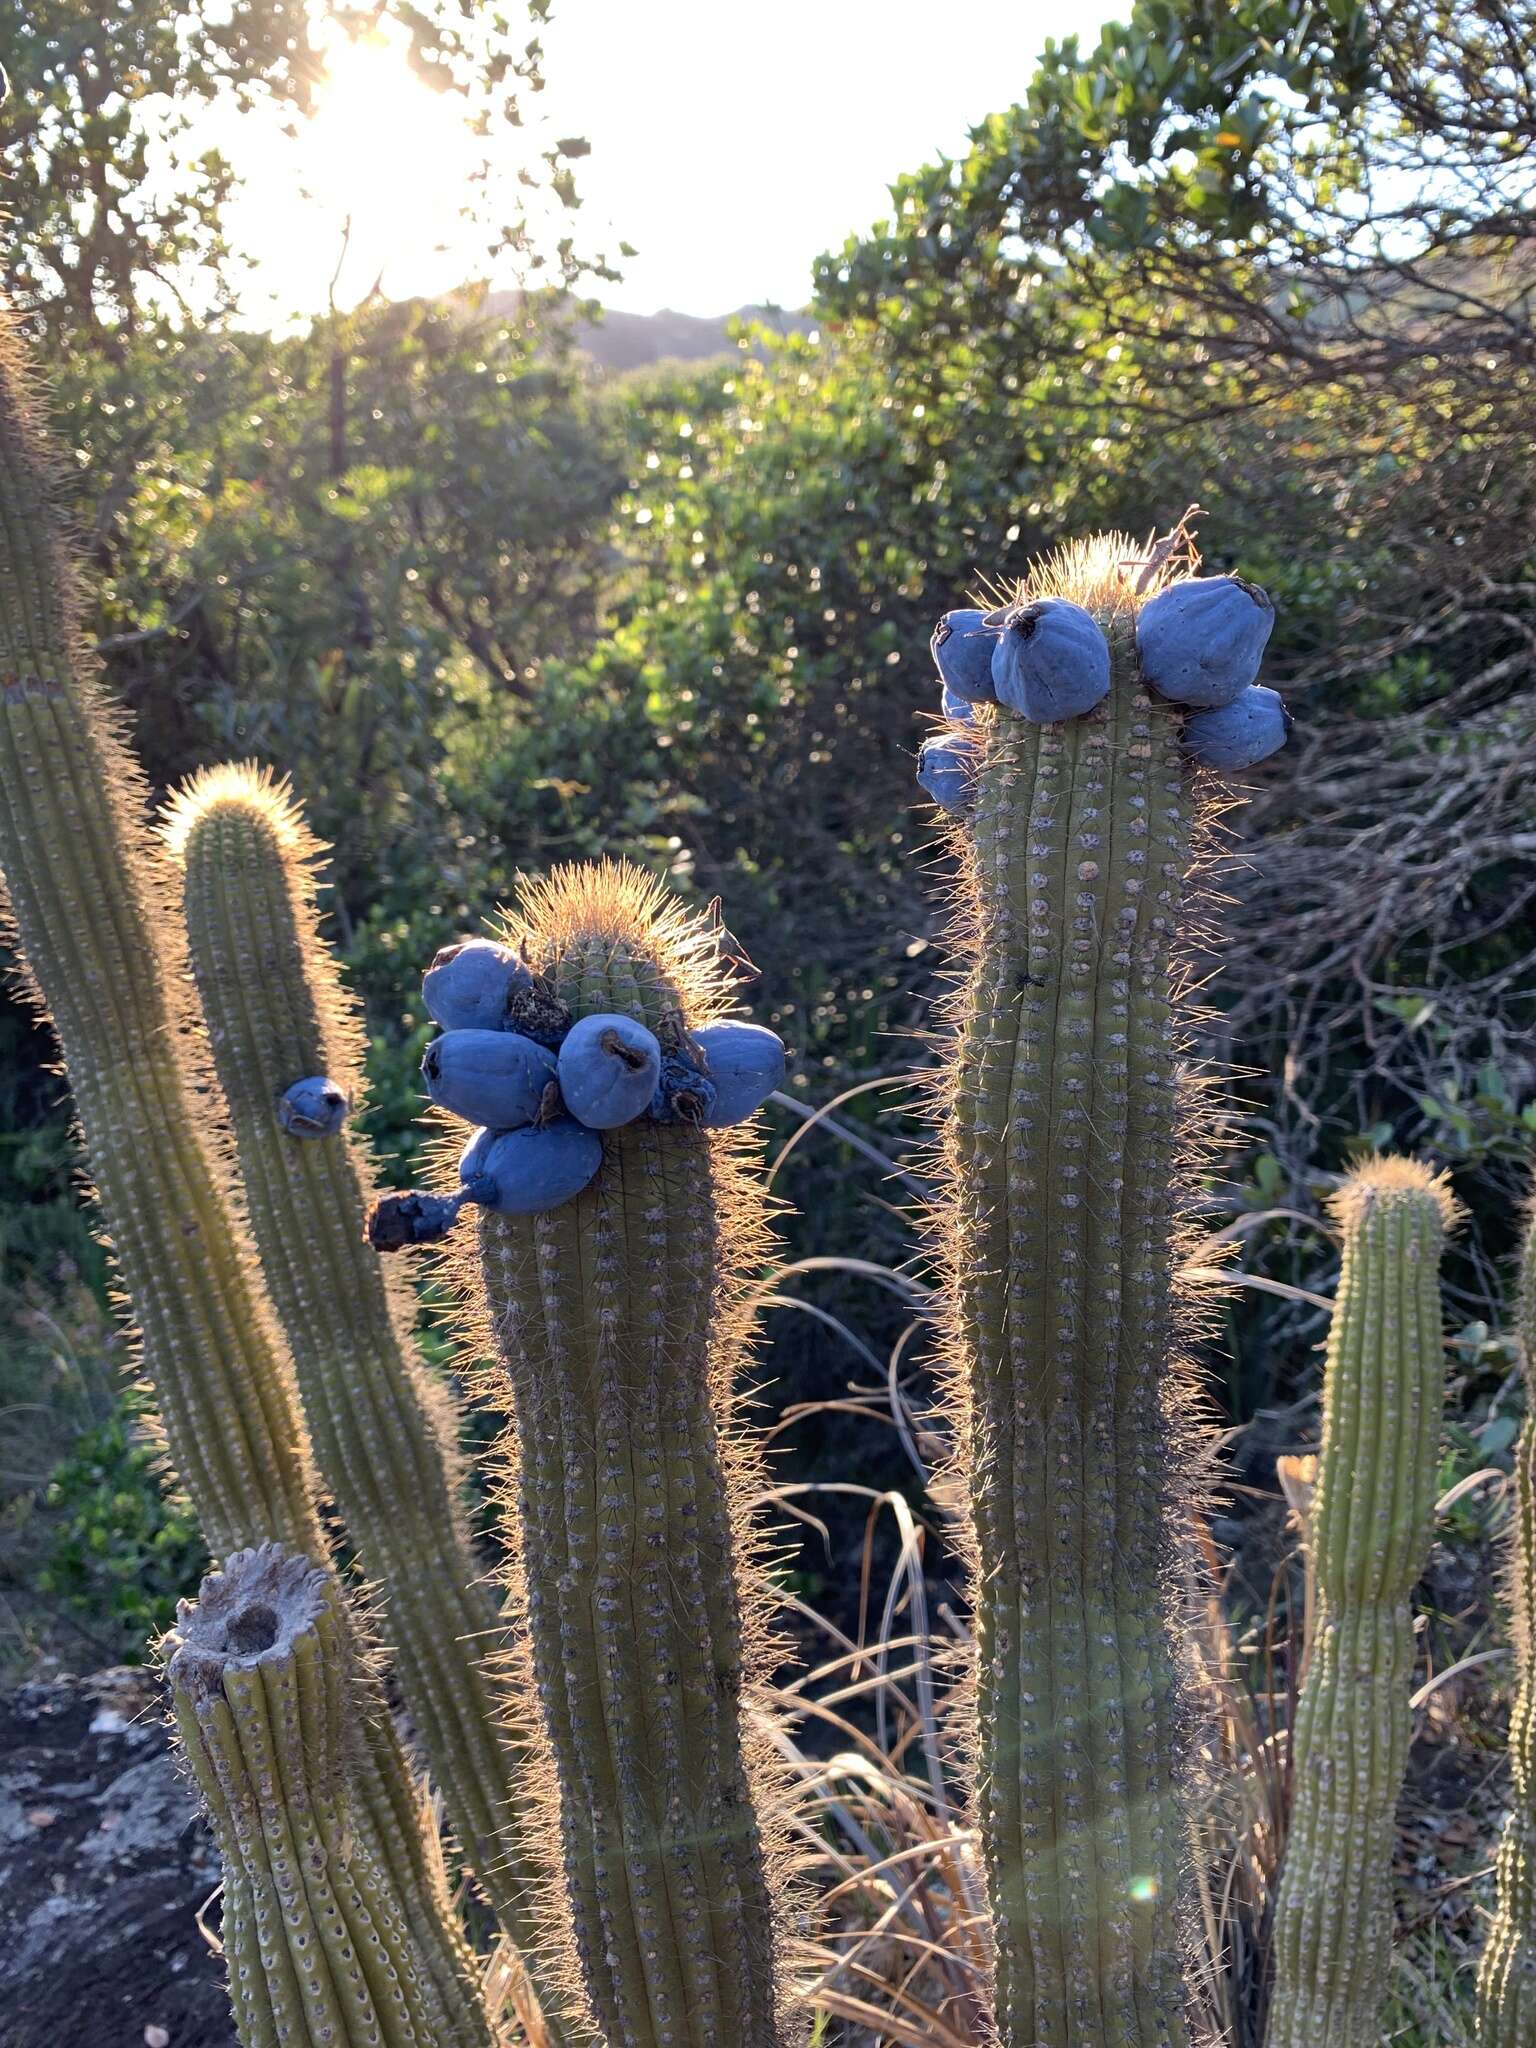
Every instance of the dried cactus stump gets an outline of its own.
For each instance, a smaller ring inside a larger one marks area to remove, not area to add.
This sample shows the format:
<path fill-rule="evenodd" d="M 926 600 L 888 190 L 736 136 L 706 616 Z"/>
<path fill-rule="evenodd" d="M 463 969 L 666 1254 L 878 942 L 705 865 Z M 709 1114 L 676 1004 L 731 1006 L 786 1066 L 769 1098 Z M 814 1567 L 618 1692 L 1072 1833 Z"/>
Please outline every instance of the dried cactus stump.
<path fill-rule="evenodd" d="M 706 1130 L 659 1096 L 662 1112 L 605 1132 L 597 1177 L 571 1199 L 529 1215 L 484 1208 L 471 1278 L 509 1380 L 521 1464 L 509 1494 L 535 1680 L 558 1799 L 558 1828 L 577 1964 L 606 2048 L 770 2048 L 790 2037 L 780 1976 L 783 1906 L 768 1764 L 746 1715 L 752 1688 L 769 1670 L 764 1590 L 752 1565 L 747 1503 L 760 1482 L 731 1406 L 745 1335 L 744 1278 L 763 1254 L 762 1205 L 730 1133 Z M 537 976 L 573 1013 L 629 1017 L 653 1032 L 665 1057 L 692 1060 L 698 1028 L 722 1002 L 712 932 L 688 919 L 637 871 L 609 865 L 564 871 L 526 897 L 517 936 Z"/>
<path fill-rule="evenodd" d="M 1392 1874 L 1396 1806 L 1406 1766 L 1413 1645 L 1410 1598 L 1430 1546 L 1443 1398 L 1444 1358 L 1438 1278 L 1441 1247 L 1454 1208 L 1442 1179 L 1412 1160 L 1378 1158 L 1351 1172 L 1333 1199 L 1345 1246 L 1324 1373 L 1322 1439 L 1310 1526 L 1316 1605 L 1313 1639 L 1292 1737 L 1294 1801 L 1274 1922 L 1275 1979 L 1266 2048 L 1375 2048 L 1380 2039 L 1393 1925 Z"/>
<path fill-rule="evenodd" d="M 406 1902 L 399 1896 L 352 1786 L 349 1758 L 360 1716 L 382 1710 L 352 1662 L 329 1576 L 278 1545 L 234 1554 L 205 1580 L 196 1603 L 184 1602 L 164 1648 L 173 1707 L 184 1750 L 210 1813 L 224 1865 L 223 1936 L 237 2027 L 244 2048 L 310 2043 L 316 2048 L 431 2048 L 438 2022 Z"/>
<path fill-rule="evenodd" d="M 933 638 L 949 724 L 919 778 L 948 813 L 960 874 L 956 950 L 970 965 L 952 1008 L 956 1039 L 937 1094 L 946 1195 L 934 1215 L 933 1242 L 943 1274 L 961 1472 L 968 1487 L 977 1645 L 977 1808 L 994 1937 L 996 2024 L 1003 2048 L 1181 2048 L 1186 2041 L 1184 1723 L 1173 1587 L 1193 1465 L 1172 1288 L 1182 1148 L 1197 1135 L 1178 1111 L 1178 990 L 1202 782 L 1181 709 L 1151 689 L 1137 635 L 1144 608 L 1123 536 L 1106 536 L 1045 562 L 1003 609 L 949 613 Z M 1246 646 L 1232 686 L 1252 681 Z"/>

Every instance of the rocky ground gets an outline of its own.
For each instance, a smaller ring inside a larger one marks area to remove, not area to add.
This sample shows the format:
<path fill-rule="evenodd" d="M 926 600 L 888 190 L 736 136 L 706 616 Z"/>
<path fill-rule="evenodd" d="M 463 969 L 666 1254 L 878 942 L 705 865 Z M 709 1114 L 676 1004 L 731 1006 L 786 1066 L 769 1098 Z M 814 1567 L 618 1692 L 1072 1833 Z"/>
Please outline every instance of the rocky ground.
<path fill-rule="evenodd" d="M 147 1672 L 119 1668 L 92 1676 L 28 1685 L 0 1698 L 0 1955 L 5 1958 L 0 2037 L 7 2048 L 235 2048 L 217 1941 L 219 1870 L 212 1844 L 170 1756 L 157 1688 Z"/>

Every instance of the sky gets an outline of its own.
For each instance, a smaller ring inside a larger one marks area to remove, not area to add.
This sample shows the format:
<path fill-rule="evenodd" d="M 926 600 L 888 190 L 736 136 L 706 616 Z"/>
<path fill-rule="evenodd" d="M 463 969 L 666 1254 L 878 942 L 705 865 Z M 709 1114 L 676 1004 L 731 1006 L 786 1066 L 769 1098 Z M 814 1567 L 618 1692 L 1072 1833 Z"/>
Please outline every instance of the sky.
<path fill-rule="evenodd" d="M 548 89 L 527 104 L 527 126 L 503 132 L 502 168 L 509 179 L 554 136 L 584 135 L 593 152 L 574 166 L 584 203 L 573 224 L 581 247 L 616 249 L 621 238 L 636 246 L 620 284 L 601 288 L 605 303 L 644 313 L 665 307 L 709 316 L 758 302 L 797 306 L 809 296 L 813 258 L 885 213 L 889 181 L 941 153 L 960 153 L 971 124 L 1020 95 L 1044 41 L 1074 33 L 1093 39 L 1113 0 L 768 0 L 558 0 L 542 32 Z M 253 117 L 218 138 L 249 183 L 231 237 L 259 260 L 243 299 L 248 315 L 276 324 L 325 304 L 341 256 L 343 222 L 353 226 L 336 286 L 338 304 L 354 303 L 378 277 L 390 297 L 446 290 L 486 267 L 455 214 L 471 152 L 450 105 L 414 82 L 397 48 L 335 46 L 328 62 L 333 81 L 311 126 L 292 144 Z"/>

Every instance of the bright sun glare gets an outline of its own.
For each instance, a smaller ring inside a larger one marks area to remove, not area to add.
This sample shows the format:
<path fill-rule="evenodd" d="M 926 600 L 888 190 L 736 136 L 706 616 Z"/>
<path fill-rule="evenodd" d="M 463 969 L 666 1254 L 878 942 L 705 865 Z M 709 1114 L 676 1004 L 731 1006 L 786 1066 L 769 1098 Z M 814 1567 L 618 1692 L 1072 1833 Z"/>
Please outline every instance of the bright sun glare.
<path fill-rule="evenodd" d="M 271 128 L 257 148 L 240 151 L 246 183 L 235 241 L 256 260 L 254 300 L 269 301 L 277 317 L 324 306 L 334 275 L 337 306 L 353 306 L 379 281 L 388 297 L 447 291 L 476 273 L 477 236 L 461 214 L 485 144 L 470 133 L 457 95 L 432 91 L 411 69 L 403 30 L 351 40 L 335 32 L 324 50 L 325 72 L 312 115 L 292 139 Z"/>

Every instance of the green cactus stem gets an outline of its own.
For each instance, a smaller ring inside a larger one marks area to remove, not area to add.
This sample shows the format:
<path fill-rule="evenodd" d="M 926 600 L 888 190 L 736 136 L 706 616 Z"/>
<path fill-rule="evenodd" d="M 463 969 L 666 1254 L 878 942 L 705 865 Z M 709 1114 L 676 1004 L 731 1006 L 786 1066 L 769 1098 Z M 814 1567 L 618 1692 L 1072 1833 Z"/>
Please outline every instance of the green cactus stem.
<path fill-rule="evenodd" d="M 313 1467 L 291 1370 L 207 1131 L 208 1106 L 166 858 L 146 829 L 147 788 L 121 737 L 121 721 L 80 643 L 73 578 L 56 539 L 46 456 L 27 398 L 15 340 L 0 328 L 0 872 L 34 996 L 57 1030 L 118 1270 L 133 1307 L 171 1463 L 216 1556 L 268 1540 L 320 1559 L 327 1549 L 314 1503 Z M 489 2038 L 466 1954 L 429 1858 L 407 1765 L 387 1719 L 373 1716 L 358 1767 L 360 1792 L 403 1897 L 410 1899 L 442 2014 L 442 2040 L 475 2044 Z"/>
<path fill-rule="evenodd" d="M 365 1158 L 345 1130 L 316 1139 L 287 1132 L 277 1113 L 285 1089 L 304 1076 L 326 1076 L 355 1103 L 361 1090 L 362 1028 L 318 928 L 313 869 L 323 853 L 282 785 L 251 767 L 227 767 L 198 776 L 170 806 L 165 834 L 183 870 L 187 937 L 220 1088 L 230 1111 L 246 1204 L 264 1275 L 289 1343 L 318 1459 L 369 1580 L 376 1585 L 396 1676 L 434 1771 L 462 1851 L 484 1886 L 503 1927 L 535 1971 L 540 1937 L 537 1886 L 522 1839 L 519 1716 L 498 1660 L 499 1609 L 474 1560 L 459 1500 L 456 1414 L 416 1361 L 408 1296 L 365 1242 L 364 1223 L 374 1192 Z"/>
<path fill-rule="evenodd" d="M 172 1702 L 182 1744 L 210 1815 L 224 1866 L 223 1938 L 238 2032 L 244 2048 L 301 2043 L 327 2048 L 429 2048 L 437 2021 L 409 1916 L 359 1810 L 346 1760 L 367 1682 L 354 1666 L 331 1575 L 275 1544 L 235 1553 L 203 1583 L 196 1603 L 184 1602 L 163 1647 Z"/>
<path fill-rule="evenodd" d="M 968 1490 L 977 1657 L 977 1807 L 994 1940 L 996 2021 L 1003 2048 L 1182 2048 L 1187 2036 L 1183 1982 L 1185 1866 L 1181 1681 L 1174 1632 L 1180 1514 L 1189 1512 L 1188 1377 L 1177 1363 L 1172 1277 L 1180 1159 L 1189 1142 L 1177 1106 L 1179 952 L 1197 816 L 1197 773 L 1181 754 L 1178 716 L 1141 688 L 1134 642 L 1140 596 L 1122 565 L 1135 550 L 1121 535 L 1078 544 L 1031 575 L 1027 596 L 1063 598 L 1091 612 L 1109 644 L 1111 688 L 1087 715 L 1041 724 L 999 706 L 978 707 L 969 726 L 976 761 L 968 816 L 952 829 L 959 873 L 958 926 L 970 965 L 953 1001 L 954 1053 L 937 1079 L 940 1156 L 947 1192 L 934 1213 L 961 1470 Z"/>
<path fill-rule="evenodd" d="M 1292 1738 L 1293 1805 L 1274 1923 L 1274 1983 L 1267 2048 L 1377 2048 L 1390 1959 L 1395 1811 L 1406 1765 L 1413 1644 L 1410 1596 L 1427 1557 L 1432 1528 L 1445 1366 L 1437 1272 L 1443 1241 L 1455 1211 L 1443 1179 L 1413 1160 L 1372 1159 L 1349 1174 L 1333 1199 L 1345 1246 L 1324 1371 L 1322 1439 L 1311 1522 L 1316 1598 L 1314 1630 Z"/>
<path fill-rule="evenodd" d="M 645 1119 L 605 1135 L 605 1160 L 593 1185 L 565 1205 L 528 1218 L 481 1211 L 477 1262 L 465 1279 L 478 1294 L 509 1382 L 518 1449 L 512 1535 L 555 1794 L 576 1962 L 606 2048 L 771 2048 L 790 2034 L 780 1982 L 783 1896 L 767 1755 L 745 1712 L 772 1659 L 763 1624 L 767 1597 L 753 1564 L 747 1512 L 762 1479 L 732 1409 L 732 1385 L 748 1334 L 744 1279 L 763 1255 L 762 1194 L 749 1180 L 735 1135 Z M 638 870 L 607 864 L 561 871 L 526 894 L 512 941 L 575 1015 L 621 1012 L 645 1023 L 671 1052 L 723 1005 L 716 932 L 689 919 Z"/>
<path fill-rule="evenodd" d="M 1526 1381 L 1527 1415 L 1516 1450 L 1514 1508 L 1509 1550 L 1508 1589 L 1516 1667 L 1516 1689 L 1510 1724 L 1511 1809 L 1502 1834 L 1497 1859 L 1497 1908 L 1480 1965 L 1477 1987 L 1477 2038 L 1482 2048 L 1525 2048 L 1536 2039 L 1536 1208 L 1528 1212 L 1521 1246 L 1517 1327 Z"/>

